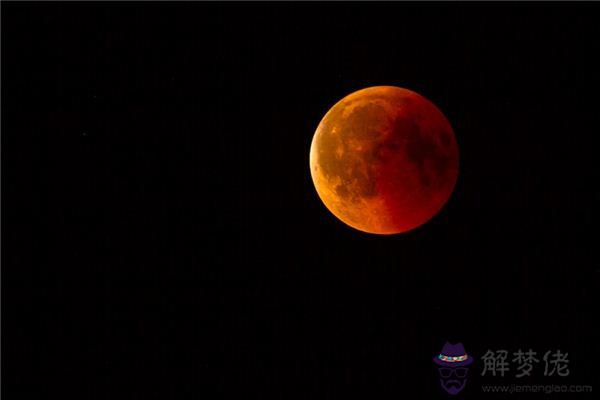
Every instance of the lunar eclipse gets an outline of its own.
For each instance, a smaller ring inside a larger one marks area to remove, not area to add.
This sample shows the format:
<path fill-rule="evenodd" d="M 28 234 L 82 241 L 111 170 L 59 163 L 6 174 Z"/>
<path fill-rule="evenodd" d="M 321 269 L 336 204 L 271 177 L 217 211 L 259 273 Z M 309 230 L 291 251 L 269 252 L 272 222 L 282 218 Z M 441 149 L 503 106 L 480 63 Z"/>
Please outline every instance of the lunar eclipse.
<path fill-rule="evenodd" d="M 315 132 L 310 149 L 310 170 L 317 193 L 327 208 L 344 223 L 358 230 L 375 234 L 395 234 L 409 231 L 427 222 L 440 211 L 451 195 L 458 176 L 458 148 L 452 127 L 440 110 L 432 103 L 421 95 L 406 89 L 390 86 L 376 86 L 357 91 L 345 97 L 333 106 L 322 119 Z"/>

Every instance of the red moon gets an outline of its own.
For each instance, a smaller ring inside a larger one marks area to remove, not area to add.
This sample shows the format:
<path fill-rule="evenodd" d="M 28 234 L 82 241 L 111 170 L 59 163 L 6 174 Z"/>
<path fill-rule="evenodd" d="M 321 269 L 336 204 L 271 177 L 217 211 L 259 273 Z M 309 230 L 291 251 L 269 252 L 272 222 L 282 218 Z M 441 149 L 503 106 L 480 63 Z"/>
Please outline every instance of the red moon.
<path fill-rule="evenodd" d="M 310 168 L 313 181 L 319 196 L 325 205 L 335 216 L 348 225 L 361 231 L 377 234 L 395 234 L 409 231 L 425 223 L 438 213 L 447 201 L 453 191 L 458 175 L 458 148 L 452 127 L 440 110 L 432 103 L 421 95 L 406 89 L 390 86 L 376 86 L 357 91 L 345 97 L 333 106 L 322 119 L 313 137 L 310 152 Z"/>

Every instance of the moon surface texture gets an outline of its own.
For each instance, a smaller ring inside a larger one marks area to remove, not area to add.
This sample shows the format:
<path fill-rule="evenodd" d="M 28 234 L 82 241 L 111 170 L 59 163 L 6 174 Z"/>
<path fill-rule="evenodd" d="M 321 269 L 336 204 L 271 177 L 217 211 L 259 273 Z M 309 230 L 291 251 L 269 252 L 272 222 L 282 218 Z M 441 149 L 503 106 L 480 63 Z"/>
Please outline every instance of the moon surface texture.
<path fill-rule="evenodd" d="M 310 152 L 310 168 L 313 181 L 319 196 L 325 205 L 335 216 L 348 225 L 361 231 L 377 234 L 395 234 L 409 231 L 425 223 L 440 211 L 452 193 L 458 174 L 458 146 L 450 123 L 436 106 L 421 95 L 406 89 L 390 86 L 376 86 L 357 91 L 345 97 L 332 107 L 322 119 L 313 137 Z"/>

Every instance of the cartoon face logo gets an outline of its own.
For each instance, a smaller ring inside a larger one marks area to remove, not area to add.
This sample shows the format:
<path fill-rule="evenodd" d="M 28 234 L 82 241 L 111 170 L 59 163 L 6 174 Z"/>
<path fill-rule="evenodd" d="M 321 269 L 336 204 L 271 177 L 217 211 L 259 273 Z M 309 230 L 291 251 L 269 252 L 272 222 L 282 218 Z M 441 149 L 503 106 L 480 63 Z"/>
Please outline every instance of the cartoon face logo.
<path fill-rule="evenodd" d="M 447 342 L 443 347 L 441 353 L 437 355 L 433 358 L 433 362 L 437 365 L 441 387 L 451 395 L 455 395 L 464 389 L 466 384 L 469 370 L 468 366 L 473 362 L 473 358 L 467 354 L 462 343 L 452 344 Z"/>

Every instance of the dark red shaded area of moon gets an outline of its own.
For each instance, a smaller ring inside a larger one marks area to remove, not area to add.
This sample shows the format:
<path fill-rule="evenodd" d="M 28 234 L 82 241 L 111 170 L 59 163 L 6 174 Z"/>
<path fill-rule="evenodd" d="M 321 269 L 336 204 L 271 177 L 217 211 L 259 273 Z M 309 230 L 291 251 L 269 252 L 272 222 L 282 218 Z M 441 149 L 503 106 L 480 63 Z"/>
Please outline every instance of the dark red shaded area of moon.
<path fill-rule="evenodd" d="M 380 234 L 392 234 L 405 232 L 424 224 L 440 211 L 452 193 L 458 174 L 458 147 L 451 125 L 437 107 L 421 95 L 403 88 L 388 86 L 378 86 L 357 91 L 342 99 L 329 110 L 320 123 L 313 138 L 310 153 L 310 165 L 312 178 L 319 196 L 327 208 L 337 217 L 350 226 L 365 232 Z"/>

